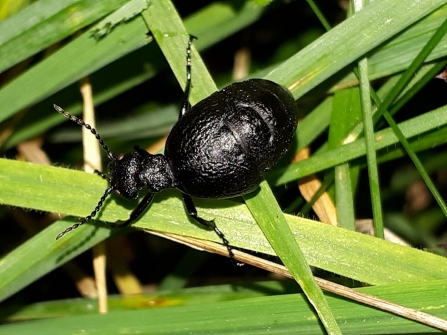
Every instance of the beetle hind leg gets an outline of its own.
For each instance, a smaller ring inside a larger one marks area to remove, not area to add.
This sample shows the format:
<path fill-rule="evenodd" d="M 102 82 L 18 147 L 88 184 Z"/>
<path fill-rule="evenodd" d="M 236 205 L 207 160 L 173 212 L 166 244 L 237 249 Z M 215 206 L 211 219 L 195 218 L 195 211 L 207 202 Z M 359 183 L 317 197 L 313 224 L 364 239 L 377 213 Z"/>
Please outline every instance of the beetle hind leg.
<path fill-rule="evenodd" d="M 227 248 L 229 256 L 232 262 L 236 266 L 241 266 L 244 264 L 239 262 L 234 258 L 234 254 L 231 246 L 229 242 L 225 237 L 223 233 L 219 230 L 214 221 L 215 220 L 206 220 L 198 216 L 197 211 L 192 199 L 188 194 L 182 193 L 183 199 L 188 215 L 203 226 L 208 229 L 213 229 L 216 234 L 222 241 L 223 245 Z"/>

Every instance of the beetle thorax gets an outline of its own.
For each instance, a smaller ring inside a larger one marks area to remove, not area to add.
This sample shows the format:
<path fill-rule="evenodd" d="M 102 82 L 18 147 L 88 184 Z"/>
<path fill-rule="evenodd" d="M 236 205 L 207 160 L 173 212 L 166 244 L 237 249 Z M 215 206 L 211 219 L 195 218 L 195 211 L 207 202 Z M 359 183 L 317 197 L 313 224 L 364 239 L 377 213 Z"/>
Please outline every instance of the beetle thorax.
<path fill-rule="evenodd" d="M 154 193 L 173 186 L 174 180 L 171 169 L 165 156 L 161 155 L 152 155 L 148 153 L 142 154 L 138 150 L 124 155 L 109 163 L 109 181 L 114 190 L 120 195 L 128 199 L 137 199 L 140 190 L 146 186 L 149 192 Z"/>
<path fill-rule="evenodd" d="M 150 155 L 144 158 L 140 171 L 139 176 L 140 181 L 144 186 L 148 188 L 149 192 L 155 193 L 167 188 L 173 187 L 174 183 L 174 177 L 172 173 L 171 168 L 168 161 L 164 155 L 159 154 L 157 155 Z"/>

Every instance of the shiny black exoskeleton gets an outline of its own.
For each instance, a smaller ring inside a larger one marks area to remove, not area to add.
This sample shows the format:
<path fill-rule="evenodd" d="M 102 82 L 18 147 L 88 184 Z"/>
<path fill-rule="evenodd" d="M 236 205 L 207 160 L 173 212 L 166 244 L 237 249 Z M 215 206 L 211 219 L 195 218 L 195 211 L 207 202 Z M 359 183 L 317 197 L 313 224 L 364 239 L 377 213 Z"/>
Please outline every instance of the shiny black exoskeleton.
<path fill-rule="evenodd" d="M 56 105 L 56 110 L 68 118 L 90 130 L 97 138 L 111 160 L 108 166 L 108 173 L 109 186 L 92 213 L 58 235 L 57 239 L 93 218 L 99 210 L 108 195 L 113 191 L 128 199 L 137 199 L 142 188 L 146 187 L 148 192 L 123 225 L 129 224 L 141 215 L 151 202 L 155 193 L 167 188 L 176 188 L 181 191 L 186 209 L 189 215 L 202 225 L 214 229 L 233 257 L 229 243 L 213 222 L 199 217 L 191 197 L 206 198 L 231 198 L 251 192 L 258 187 L 264 173 L 270 170 L 288 150 L 297 125 L 297 113 L 294 99 L 285 88 L 268 80 L 254 79 L 232 84 L 201 101 L 190 109 L 188 99 L 191 83 L 190 49 L 193 38 L 190 38 L 187 49 L 187 84 L 178 122 L 173 127 L 166 141 L 165 154 L 152 155 L 137 145 L 134 151 L 117 158 L 104 143 L 95 130 L 78 118 L 69 114 Z"/>

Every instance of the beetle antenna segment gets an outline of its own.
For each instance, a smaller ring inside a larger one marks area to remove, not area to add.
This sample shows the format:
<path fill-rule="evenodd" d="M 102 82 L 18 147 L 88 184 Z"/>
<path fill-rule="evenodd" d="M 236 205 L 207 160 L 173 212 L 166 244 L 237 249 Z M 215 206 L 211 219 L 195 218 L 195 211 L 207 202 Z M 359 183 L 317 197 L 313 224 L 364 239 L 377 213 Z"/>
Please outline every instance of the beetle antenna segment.
<path fill-rule="evenodd" d="M 108 157 L 112 160 L 117 160 L 116 156 L 115 156 L 104 142 L 100 136 L 97 132 L 95 128 L 92 127 L 79 118 L 67 112 L 59 106 L 55 104 L 53 106 L 55 110 L 59 113 L 63 115 L 68 119 L 76 123 L 81 126 L 83 126 L 87 129 L 95 136 L 99 143 L 106 152 Z"/>
<path fill-rule="evenodd" d="M 189 35 L 188 46 L 187 44 L 186 55 L 186 84 L 183 97 L 182 102 L 179 118 L 181 118 L 186 112 L 186 111 L 190 109 L 189 97 L 191 86 L 191 47 L 194 39 L 198 38 L 192 35 Z"/>
<path fill-rule="evenodd" d="M 63 231 L 57 235 L 56 240 L 57 240 L 62 237 L 66 234 L 77 228 L 87 222 L 91 220 L 99 211 L 108 195 L 113 191 L 113 187 L 109 186 L 106 190 L 100 199 L 96 207 L 95 208 L 89 215 L 82 219 L 78 222 L 67 228 Z"/>
<path fill-rule="evenodd" d="M 108 179 L 107 174 L 104 173 L 96 169 L 95 168 L 94 173 L 98 175 L 103 179 L 107 180 Z"/>

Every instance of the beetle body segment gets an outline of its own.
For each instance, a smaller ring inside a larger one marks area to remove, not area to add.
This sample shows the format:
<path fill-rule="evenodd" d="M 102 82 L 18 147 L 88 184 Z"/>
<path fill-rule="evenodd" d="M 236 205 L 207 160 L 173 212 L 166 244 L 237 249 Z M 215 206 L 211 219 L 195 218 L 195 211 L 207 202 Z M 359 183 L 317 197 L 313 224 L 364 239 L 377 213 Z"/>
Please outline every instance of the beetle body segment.
<path fill-rule="evenodd" d="M 249 193 L 257 188 L 264 173 L 270 170 L 288 150 L 297 125 L 297 113 L 294 99 L 288 91 L 278 84 L 262 79 L 253 79 L 246 81 L 232 84 L 201 101 L 184 114 L 174 126 L 167 139 L 165 153 L 175 179 L 175 186 L 186 194 L 201 198 L 229 198 Z"/>

